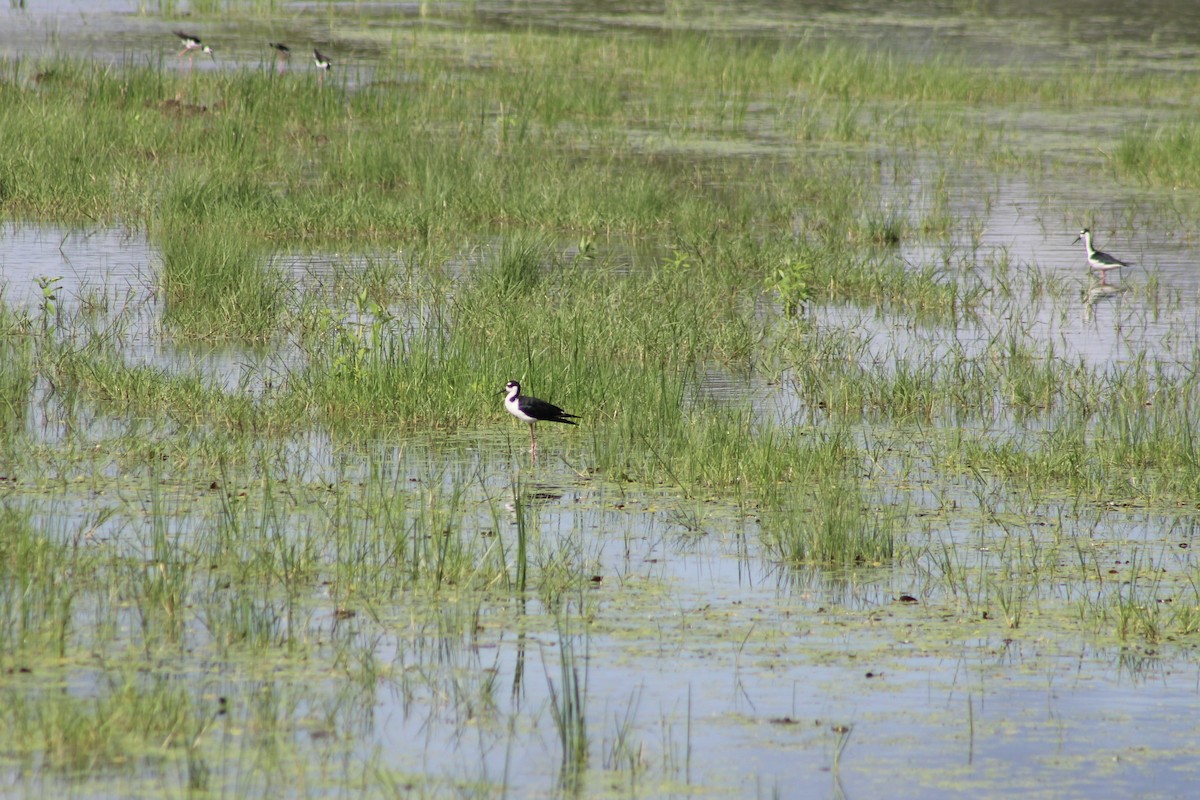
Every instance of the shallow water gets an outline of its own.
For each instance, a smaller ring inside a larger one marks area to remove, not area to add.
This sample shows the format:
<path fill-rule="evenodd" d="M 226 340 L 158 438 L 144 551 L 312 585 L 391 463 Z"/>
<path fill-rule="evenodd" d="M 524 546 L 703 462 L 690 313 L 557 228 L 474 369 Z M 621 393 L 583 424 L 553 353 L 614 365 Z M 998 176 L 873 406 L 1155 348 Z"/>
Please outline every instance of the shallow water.
<path fill-rule="evenodd" d="M 602 486 L 581 477 L 585 436 L 560 430 L 540 438 L 540 467 L 527 466 L 525 429 L 512 424 L 500 430 L 415 434 L 401 441 L 346 443 L 314 430 L 284 443 L 286 469 L 294 484 L 355 484 L 381 473 L 401 491 L 446 491 L 468 484 L 461 525 L 470 535 L 516 537 L 511 512 L 496 526 L 496 499 L 510 497 L 516 475 L 530 481 L 542 557 L 575 548 L 599 578 L 581 603 L 595 610 L 587 638 L 555 636 L 540 601 L 530 599 L 526 614 L 542 618 L 527 635 L 514 609 L 489 607 L 477 621 L 467 599 L 448 603 L 432 616 L 401 601 L 343 624 L 336 635 L 363 637 L 386 675 L 351 703 L 340 680 L 300 688 L 311 707 L 338 706 L 332 725 L 354 752 L 346 773 L 376 757 L 387 769 L 456 781 L 502 783 L 519 796 L 557 794 L 558 743 L 548 707 L 566 641 L 584 670 L 593 768 L 583 793 L 834 797 L 1187 796 L 1195 785 L 1200 667 L 1190 646 L 1139 649 L 1071 630 L 1039 634 L 970 616 L 973 606 L 933 579 L 942 545 L 955 547 L 969 576 L 981 584 L 1008 563 L 1001 530 L 981 523 L 979 488 L 966 478 L 937 483 L 885 459 L 876 474 L 886 498 L 913 511 L 911 537 L 929 545 L 917 562 L 841 576 L 820 570 L 785 571 L 762 557 L 757 523 L 746 509 L 689 501 L 652 487 Z M 913 264 L 938 263 L 949 249 L 951 265 L 990 288 L 977 319 L 951 330 L 914 324 L 908 315 L 841 305 L 810 310 L 818 329 L 866 338 L 868 358 L 881 369 L 910 353 L 979 352 L 1020 318 L 1022 335 L 1068 362 L 1116 366 L 1144 356 L 1189 370 L 1200 344 L 1200 248 L 1191 223 L 1198 198 L 1180 195 L 1165 214 L 1162 196 L 1114 189 L 1105 182 L 1094 154 L 1079 153 L 1077 173 L 1038 180 L 969 173 L 953 176 L 960 224 L 978 223 L 977 242 L 958 232 L 949 244 L 904 244 L 897 256 Z M 1160 14 L 1127 14 L 1123 3 L 1014 4 L 971 15 L 947 3 L 859 4 L 742 3 L 734 10 L 623 3 L 473 3 L 465 24 L 650 32 L 708 25 L 732 36 L 847 37 L 908 52 L 979 52 L 998 63 L 1088 58 L 1082 33 L 1117 28 L 1108 55 L 1150 69 L 1193 68 L 1200 13 L 1195 3 L 1157 3 Z M 36 317 L 43 302 L 38 277 L 56 278 L 57 301 L 73 310 L 85 302 L 134 321 L 121 346 L 129 362 L 203 374 L 231 391 L 252 391 L 301 364 L 297 353 L 186 345 L 163 336 L 155 291 L 156 251 L 141 235 L 116 228 L 87 231 L 8 223 L 0 231 L 0 274 L 6 303 Z M 1194 573 L 1195 516 L 1098 507 L 1077 516 L 1003 497 L 997 504 L 1049 522 L 1022 535 L 1067 563 L 1081 551 L 1119 574 L 1138 553 L 1173 577 Z M 173 56 L 172 22 L 140 14 L 137 3 L 30 3 L 30 10 L 0 9 L 0 49 L 8 58 L 55 51 L 75 42 L 99 60 Z M 381 34 L 363 29 L 363 19 L 408 25 L 419 10 L 412 4 L 355 4 L 332 11 L 325 4 L 295 4 L 296 15 L 244 30 L 205 23 L 223 42 L 221 59 L 197 70 L 257 63 L 264 32 L 280 31 L 338 42 L 352 64 L 368 65 Z M 114 517 L 96 516 L 103 502 L 71 486 L 57 486 L 36 517 L 52 530 L 86 530 L 91 538 L 149 552 L 136 477 L 108 496 Z M 765 416 L 809 427 L 824 421 L 787 382 L 773 385 L 712 370 L 702 385 L 713 398 L 752 399 Z M 1083 224 L 1092 224 L 1102 247 L 1138 266 L 1117 279 L 1124 292 L 1086 302 L 1089 281 L 1082 246 L 1071 242 Z M 1065 130 L 1071 121 L 1024 111 L 1009 121 L 1026 147 L 1068 154 L 1096 130 Z M 279 255 L 293 280 L 309 288 L 363 266 L 363 255 Z M 182 540 L 197 533 L 213 500 L 202 487 L 184 486 L 167 499 Z M 1065 570 L 1061 583 L 1030 588 L 1021 600 L 1030 619 L 1085 601 Z M 890 188 L 898 206 L 919 215 L 933 164 L 909 168 Z M 328 732 L 314 710 L 296 745 L 318 751 Z M 780 149 L 765 136 L 723 148 L 731 158 Z M 332 609 L 319 598 L 310 625 L 333 638 Z M 247 704 L 249 679 L 230 669 L 228 695 Z M 637 270 L 639 254 L 605 254 L 617 268 Z M 202 647 L 180 669 L 205 675 L 207 656 Z M 1129 120 L 1115 113 L 1091 122 L 1113 132 Z M 680 144 L 712 158 L 716 143 Z M 341 795 L 337 781 L 306 793 Z M 74 783 L 76 795 L 104 795 Z M 454 6 L 443 24 L 462 23 Z M 314 524 L 302 510 L 296 529 Z"/>
<path fill-rule="evenodd" d="M 460 781 L 503 781 L 518 795 L 545 794 L 556 780 L 557 744 L 548 708 L 550 685 L 560 685 L 560 648 L 572 641 L 585 674 L 589 731 L 597 764 L 625 736 L 652 786 L 665 779 L 687 788 L 749 796 L 998 796 L 1016 787 L 1036 797 L 1081 793 L 1178 794 L 1194 780 L 1194 760 L 1180 742 L 1191 740 L 1200 671 L 1190 658 L 1093 642 L 1078 632 L 1032 634 L 977 617 L 908 566 L 843 576 L 820 570 L 784 571 L 757 553 L 755 525 L 732 509 L 710 504 L 698 529 L 679 525 L 674 493 L 592 485 L 567 477 L 561 467 L 581 455 L 566 436 L 543 436 L 540 469 L 525 464 L 523 430 L 349 447 L 317 434 L 294 441 L 291 485 L 355 485 L 373 471 L 403 492 L 452 491 L 466 475 L 479 474 L 459 525 L 468 534 L 491 530 L 510 543 L 517 535 L 511 514 L 496 529 L 486 496 L 505 498 L 515 469 L 524 475 L 536 499 L 538 558 L 579 545 L 598 580 L 584 597 L 592 618 L 586 638 L 560 637 L 539 627 L 525 635 L 513 608 L 489 607 L 477 618 L 471 598 L 447 596 L 432 617 L 413 597 L 339 624 L 318 607 L 308 625 L 329 637 L 362 637 L 385 670 L 372 695 L 346 707 L 338 681 L 303 692 L 314 710 L 297 747 L 320 750 L 328 724 L 363 757 L 382 746 L 388 767 Z M 1197 532 L 1194 518 L 1178 524 L 1152 513 L 1113 515 L 1099 511 L 1056 535 L 1086 541 L 1106 568 L 1167 535 L 1172 547 L 1158 564 L 1172 572 L 1189 571 Z M 91 538 L 150 554 L 150 536 L 135 513 L 98 524 L 96 498 L 74 500 L 70 489 L 42 507 L 47 530 L 87 529 Z M 928 528 L 933 541 L 961 545 L 966 570 L 989 574 L 1003 562 L 998 532 L 946 520 Z M 190 517 L 203 524 L 212 495 L 197 486 L 164 496 L 174 536 L 192 537 Z M 1070 585 L 1051 584 L 1026 598 L 1030 618 L 1079 601 Z M 181 667 L 204 674 L 206 635 L 197 630 Z M 99 507 L 137 495 L 114 474 L 119 490 Z M 233 674 L 222 691 L 239 703 L 245 692 Z M 832 769 L 842 730 L 850 731 L 835 774 Z M 532 597 L 524 612 L 538 619 L 547 611 Z M 325 703 L 340 709 L 333 721 L 326 720 Z"/>

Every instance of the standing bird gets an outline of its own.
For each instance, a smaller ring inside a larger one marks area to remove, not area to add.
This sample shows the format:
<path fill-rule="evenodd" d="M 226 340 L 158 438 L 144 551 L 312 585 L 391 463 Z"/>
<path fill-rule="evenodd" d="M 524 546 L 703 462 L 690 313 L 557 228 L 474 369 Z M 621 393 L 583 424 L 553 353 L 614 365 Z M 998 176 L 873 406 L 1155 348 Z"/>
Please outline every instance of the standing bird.
<path fill-rule="evenodd" d="M 1116 258 L 1109 254 L 1095 249 L 1092 243 L 1092 234 L 1088 228 L 1080 231 L 1079 235 L 1073 243 L 1083 240 L 1087 251 L 1087 261 L 1091 269 L 1099 273 L 1100 277 L 1100 285 L 1107 285 L 1106 275 L 1109 271 L 1130 265 Z"/>
<path fill-rule="evenodd" d="M 282 43 L 270 42 L 268 45 L 276 51 L 277 68 L 279 72 L 283 72 L 290 57 L 290 49 L 287 45 Z"/>
<path fill-rule="evenodd" d="M 314 58 L 314 62 L 319 71 L 318 74 L 318 86 L 323 85 L 323 79 L 325 74 L 330 70 L 332 63 L 329 58 L 325 56 L 318 50 L 314 48 L 313 52 Z"/>
<path fill-rule="evenodd" d="M 536 457 L 536 442 L 534 432 L 534 424 L 539 421 L 544 421 L 575 425 L 574 419 L 579 419 L 578 415 L 569 414 L 555 404 L 535 398 L 521 395 L 521 385 L 515 381 L 508 381 L 505 388 L 506 397 L 504 401 L 505 409 L 518 419 L 529 424 L 531 437 L 531 457 Z"/>
<path fill-rule="evenodd" d="M 194 51 L 199 50 L 208 55 L 215 61 L 215 56 L 211 47 L 203 43 L 199 37 L 182 31 L 177 30 L 173 32 L 180 40 L 182 48 L 177 55 L 177 59 L 181 58 L 185 53 L 189 55 L 189 69 L 192 65 L 192 60 L 194 55 Z"/>

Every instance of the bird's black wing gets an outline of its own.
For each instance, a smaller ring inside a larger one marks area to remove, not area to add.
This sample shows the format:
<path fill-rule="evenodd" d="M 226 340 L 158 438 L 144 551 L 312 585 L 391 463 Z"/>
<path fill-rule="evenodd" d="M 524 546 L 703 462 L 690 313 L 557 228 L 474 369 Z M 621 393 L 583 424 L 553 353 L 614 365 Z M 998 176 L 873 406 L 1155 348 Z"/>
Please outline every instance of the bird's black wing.
<path fill-rule="evenodd" d="M 1130 266 L 1128 263 L 1114 257 L 1108 253 L 1097 251 L 1094 255 L 1094 259 L 1099 263 L 1106 265 L 1117 266 Z"/>
<path fill-rule="evenodd" d="M 570 414 L 555 404 L 532 397 L 522 397 L 520 401 L 521 410 L 540 421 L 551 421 L 574 425 L 573 419 L 579 419 L 578 415 Z"/>

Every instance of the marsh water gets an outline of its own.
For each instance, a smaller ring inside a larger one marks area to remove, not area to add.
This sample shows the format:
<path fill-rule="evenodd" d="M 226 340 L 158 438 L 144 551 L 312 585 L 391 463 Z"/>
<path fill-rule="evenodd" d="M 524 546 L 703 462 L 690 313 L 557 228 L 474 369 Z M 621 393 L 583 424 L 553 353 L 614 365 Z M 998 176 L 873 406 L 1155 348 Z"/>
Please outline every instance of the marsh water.
<path fill-rule="evenodd" d="M 295 784 L 255 773 L 246 744 L 213 772 L 237 777 L 219 792 L 330 796 L 362 794 L 819 797 L 1188 797 L 1200 783 L 1200 640 L 1134 643 L 1057 624 L 1006 627 L 958 602 L 944 577 L 950 563 L 971 576 L 1075 557 L 1079 548 L 1119 580 L 1131 561 L 1185 582 L 1196 573 L 1196 506 L 1168 509 L 1013 498 L 984 476 L 936 476 L 880 448 L 870 476 L 896 508 L 913 557 L 898 564 L 850 572 L 773 564 L 758 544 L 759 520 L 731 502 L 680 496 L 666 488 L 584 480 L 579 469 L 586 435 L 540 431 L 538 463 L 529 464 L 525 428 L 513 425 L 346 444 L 318 428 L 289 438 L 283 474 L 292 486 L 384 479 L 400 492 L 469 486 L 457 504 L 456 524 L 476 536 L 514 537 L 519 513 L 534 521 L 543 559 L 576 562 L 594 574 L 586 601 L 590 624 L 555 628 L 549 601 L 482 613 L 469 597 L 407 598 L 346 616 L 315 588 L 306 623 L 317 661 L 340 639 L 381 666 L 379 680 L 359 683 L 357 665 L 331 664 L 320 682 L 288 684 L 289 653 L 280 656 L 277 692 L 295 719 L 278 745 L 311 754 L 315 765 Z M 985 166 L 946 177 L 934 160 L 911 153 L 862 153 L 863 169 L 877 171 L 887 205 L 915 218 L 926 210 L 929 183 L 949 180 L 957 233 L 946 242 L 901 241 L 901 258 L 914 265 L 938 264 L 987 295 L 975 317 L 952 326 L 877 307 L 817 303 L 805 311 L 821 334 L 866 340 L 865 363 L 887 371 L 912 352 L 981 352 L 1014 332 L 1067 362 L 1114 367 L 1149 357 L 1174 370 L 1193 370 L 1200 347 L 1200 193 L 1124 189 L 1106 178 L 1105 160 L 1088 142 L 1142 120 L 1128 109 L 1098 109 L 1085 118 L 1025 107 L 994 121 L 1024 153 L 1054 153 L 1075 167 L 1031 177 Z M 794 3 L 479 2 L 440 24 L 653 35 L 678 28 L 753 38 L 836 39 L 911 55 L 968 54 L 997 64 L 1078 62 L 1083 70 L 1094 47 L 1145 71 L 1195 70 L 1200 8 L 1191 2 L 1129 3 Z M 35 316 L 45 310 L 47 278 L 59 307 L 89 303 L 128 325 L 120 340 L 130 363 L 196 373 L 232 392 L 255 393 L 288 373 L 304 356 L 288 347 L 198 346 L 165 335 L 156 277 L 161 258 L 144 231 L 101 225 L 89 229 L 7 220 L 0 227 L 3 302 Z M 155 4 L 40 2 L 0 10 L 0 55 L 11 60 L 70 49 L 104 62 L 175 57 L 171 28 L 195 23 L 157 15 Z M 196 69 L 231 69 L 261 63 L 267 35 L 336 42 L 352 81 L 370 81 L 372 60 L 397 30 L 420 22 L 425 4 L 296 3 L 237 26 L 205 21 L 205 37 L 223 40 L 223 58 Z M 58 525 L 139 550 L 149 539 L 133 520 L 105 527 L 126 512 L 96 516 L 97 496 L 65 481 L 32 498 L 11 484 L 0 491 Z M 182 792 L 151 763 L 139 776 L 35 776 L 0 754 L 0 793 L 96 796 Z M 751 398 L 763 416 L 819 431 L 826 420 L 785 372 L 777 381 L 715 370 L 705 388 L 732 402 Z M 554 708 L 564 687 L 563 664 L 574 664 L 586 701 L 591 771 L 582 785 L 565 786 Z M 233 663 L 212 668 L 199 630 L 179 674 L 238 704 L 272 680 Z M 1052 619 L 1090 590 L 1051 570 L 1052 580 L 1024 587 L 1016 602 L 1028 617 Z M 711 157 L 745 158 L 759 149 L 806 159 L 803 143 L 777 140 L 750 119 L 745 142 L 680 142 Z M 1097 293 L 1075 235 L 1087 219 L 1096 219 L 1098 244 L 1134 264 Z M 283 254 L 298 285 L 316 285 L 357 264 L 363 253 Z M 25 424 L 39 442 L 80 434 L 58 425 L 52 391 L 44 388 Z M 172 535 L 189 536 L 195 487 L 171 487 Z M 1020 418 L 1000 417 L 997 437 L 1038 436 Z M 136 508 L 143 488 L 115 478 L 121 509 Z M 999 543 L 1014 523 L 1030 551 L 1016 555 Z M 85 694 L 103 678 L 83 670 L 70 690 Z M 518 482 L 526 508 L 501 507 Z M 912 447 L 942 434 L 913 426 Z M 878 436 L 867 419 L 858 430 L 867 443 Z M 299 511 L 290 522 L 299 533 L 311 524 Z"/>

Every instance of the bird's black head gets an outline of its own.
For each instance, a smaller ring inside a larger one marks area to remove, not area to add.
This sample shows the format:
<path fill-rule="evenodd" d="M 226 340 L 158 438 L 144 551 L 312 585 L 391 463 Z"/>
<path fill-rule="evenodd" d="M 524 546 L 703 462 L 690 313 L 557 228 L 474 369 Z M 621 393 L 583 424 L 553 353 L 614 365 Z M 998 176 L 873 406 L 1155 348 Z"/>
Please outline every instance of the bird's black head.
<path fill-rule="evenodd" d="M 1073 243 L 1076 243 L 1084 239 L 1090 235 L 1090 230 L 1087 228 L 1083 228 L 1079 233 L 1077 237 Z"/>
<path fill-rule="evenodd" d="M 517 394 L 520 390 L 520 386 L 519 382 L 515 381 L 508 381 L 505 386 L 505 393 L 510 394 Z"/>

